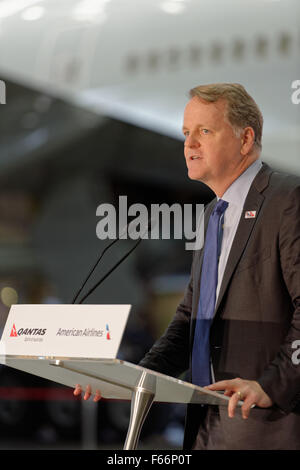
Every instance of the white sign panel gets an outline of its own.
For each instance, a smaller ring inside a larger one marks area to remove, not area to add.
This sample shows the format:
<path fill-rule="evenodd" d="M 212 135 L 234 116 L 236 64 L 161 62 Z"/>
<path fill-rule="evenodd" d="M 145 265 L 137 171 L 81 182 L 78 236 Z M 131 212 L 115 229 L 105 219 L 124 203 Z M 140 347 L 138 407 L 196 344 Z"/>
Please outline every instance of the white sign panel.
<path fill-rule="evenodd" d="M 83 358 L 116 358 L 118 350 L 132 305 L 52 305 L 15 305 L 11 307 L 1 340 L 0 345 L 1 354 L 12 355 L 72 357 Z"/>

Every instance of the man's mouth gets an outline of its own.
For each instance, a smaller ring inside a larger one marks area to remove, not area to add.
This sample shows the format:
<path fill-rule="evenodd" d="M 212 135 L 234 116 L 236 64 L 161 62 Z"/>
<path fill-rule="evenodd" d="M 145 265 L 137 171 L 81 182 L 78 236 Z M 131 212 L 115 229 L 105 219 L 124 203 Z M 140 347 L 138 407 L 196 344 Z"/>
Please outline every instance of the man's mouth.
<path fill-rule="evenodd" d="M 200 156 L 198 156 L 194 155 L 196 156 L 191 156 L 190 158 L 191 160 L 195 160 L 200 158 Z"/>

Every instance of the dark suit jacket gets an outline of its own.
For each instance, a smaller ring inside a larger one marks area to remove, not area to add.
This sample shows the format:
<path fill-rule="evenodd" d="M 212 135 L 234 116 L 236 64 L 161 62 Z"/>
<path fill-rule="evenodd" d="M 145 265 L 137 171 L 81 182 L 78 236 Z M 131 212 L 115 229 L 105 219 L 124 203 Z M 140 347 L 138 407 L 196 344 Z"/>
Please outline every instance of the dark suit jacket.
<path fill-rule="evenodd" d="M 238 377 L 258 381 L 275 404 L 271 409 L 251 409 L 249 420 L 243 420 L 238 412 L 233 419 L 227 418 L 227 407 L 219 407 L 221 421 L 228 449 L 300 449 L 300 366 L 292 363 L 292 354 L 296 351 L 291 347 L 294 340 L 300 339 L 300 178 L 273 171 L 268 165 L 264 164 L 252 183 L 247 197 L 225 270 L 211 330 L 211 352 L 216 381 Z M 173 319 L 165 333 L 153 346 L 139 365 L 176 377 L 190 368 L 191 356 L 199 294 L 200 278 L 203 250 L 194 251 L 190 282 Z M 191 448 L 207 407 L 188 405 L 184 444 L 184 448 Z M 206 226 L 210 214 L 216 202 L 215 198 L 205 210 Z M 244 218 L 245 211 L 256 211 L 256 218 Z"/>

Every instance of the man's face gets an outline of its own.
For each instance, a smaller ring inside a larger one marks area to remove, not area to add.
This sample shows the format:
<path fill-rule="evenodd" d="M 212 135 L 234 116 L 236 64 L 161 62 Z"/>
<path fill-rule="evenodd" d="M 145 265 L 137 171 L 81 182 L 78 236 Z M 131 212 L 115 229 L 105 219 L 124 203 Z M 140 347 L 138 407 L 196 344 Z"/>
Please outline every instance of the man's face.
<path fill-rule="evenodd" d="M 240 137 L 236 137 L 232 128 L 225 118 L 226 103 L 223 99 L 213 103 L 209 103 L 195 96 L 187 103 L 184 114 L 183 131 L 185 136 L 184 153 L 188 170 L 188 174 L 191 179 L 202 181 L 213 189 L 217 185 L 235 172 L 241 161 L 242 157 L 240 151 L 242 143 Z"/>

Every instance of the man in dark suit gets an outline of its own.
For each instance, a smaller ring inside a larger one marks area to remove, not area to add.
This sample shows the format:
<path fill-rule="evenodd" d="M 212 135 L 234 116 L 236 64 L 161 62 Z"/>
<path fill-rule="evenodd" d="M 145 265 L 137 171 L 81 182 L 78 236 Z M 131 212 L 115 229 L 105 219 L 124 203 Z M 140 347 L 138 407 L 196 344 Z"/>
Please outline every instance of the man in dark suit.
<path fill-rule="evenodd" d="M 191 381 L 214 390 L 222 390 L 230 397 L 228 410 L 222 407 L 189 405 L 187 412 L 184 449 L 300 449 L 300 418 L 299 414 L 300 392 L 300 366 L 292 361 L 294 342 L 300 338 L 300 178 L 275 172 L 260 160 L 263 121 L 259 108 L 243 87 L 237 84 L 214 84 L 193 88 L 184 115 L 185 155 L 189 177 L 203 182 L 213 190 L 217 197 L 207 207 L 205 213 L 205 243 L 203 248 L 194 252 L 190 281 L 173 319 L 165 333 L 153 346 L 139 365 L 173 376 L 178 376 L 186 370 L 191 370 Z M 209 270 L 212 263 L 209 253 L 211 223 L 218 203 L 225 205 L 218 236 L 216 276 L 215 284 L 211 283 Z M 202 382 L 204 354 L 199 347 L 199 325 L 204 324 L 203 305 L 213 305 L 209 326 L 206 330 L 211 366 L 209 377 Z M 243 400 L 242 414 L 235 412 L 238 400 Z M 91 396 L 88 389 L 84 398 Z M 100 397 L 100 393 L 95 396 L 96 402 Z"/>
<path fill-rule="evenodd" d="M 209 386 L 209 390 L 223 390 L 230 398 L 228 411 L 221 407 L 189 405 L 187 415 L 184 447 L 198 449 L 300 449 L 300 418 L 296 408 L 300 401 L 300 366 L 292 362 L 293 344 L 300 336 L 300 178 L 278 173 L 260 161 L 261 140 L 263 119 L 257 105 L 242 86 L 235 84 L 217 84 L 193 88 L 184 114 L 185 156 L 190 178 L 205 182 L 218 196 L 229 203 L 224 215 L 224 230 L 219 261 L 215 308 L 210 330 L 210 352 L 215 383 Z M 200 294 L 201 276 L 204 248 L 194 253 L 191 276 L 184 298 L 164 336 L 156 343 L 139 365 L 177 376 L 193 365 L 193 349 Z M 215 198 L 205 210 L 205 230 L 216 202 Z M 240 399 L 244 401 L 240 414 L 234 411 Z M 250 408 L 256 404 L 258 408 Z"/>

